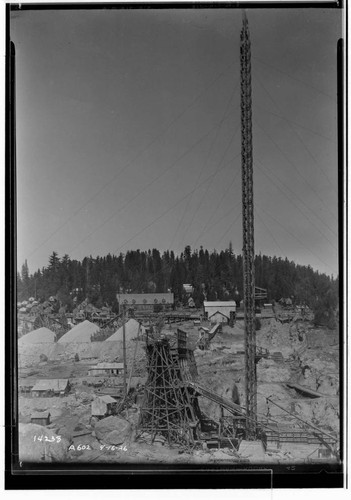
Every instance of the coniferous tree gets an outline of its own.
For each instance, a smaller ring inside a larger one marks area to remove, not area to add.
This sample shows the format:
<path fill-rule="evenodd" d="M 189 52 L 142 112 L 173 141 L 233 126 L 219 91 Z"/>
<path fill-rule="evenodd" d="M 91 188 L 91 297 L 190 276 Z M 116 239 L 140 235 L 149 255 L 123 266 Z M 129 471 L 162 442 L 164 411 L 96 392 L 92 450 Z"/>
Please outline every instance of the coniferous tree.
<path fill-rule="evenodd" d="M 117 256 L 109 254 L 104 257 L 86 257 L 81 261 L 73 260 L 66 254 L 60 259 L 56 251 L 51 254 L 47 266 L 30 276 L 27 261 L 23 265 L 21 271 L 17 276 L 18 301 L 22 301 L 33 295 L 44 301 L 52 295 L 57 296 L 63 306 L 72 307 L 74 297 L 79 304 L 86 298 L 97 307 L 101 307 L 107 303 L 117 311 L 116 293 L 123 292 L 145 293 L 152 292 L 165 292 L 170 289 L 174 293 L 176 302 L 187 305 L 187 298 L 183 285 L 188 282 L 194 289 L 193 297 L 197 307 L 201 306 L 205 297 L 209 300 L 239 300 L 243 297 L 242 277 L 243 267 L 242 256 L 234 254 L 231 242 L 228 249 L 219 252 L 215 250 L 210 252 L 202 247 L 197 251 L 187 246 L 179 256 L 167 250 L 161 255 L 157 248 L 147 251 L 131 250 Z M 304 303 L 317 311 L 329 311 L 322 321 L 332 324 L 338 304 L 338 280 L 315 271 L 309 266 L 297 265 L 286 258 L 272 257 L 260 254 L 255 257 L 255 277 L 256 285 L 267 289 L 267 301 L 290 297 L 294 303 Z"/>

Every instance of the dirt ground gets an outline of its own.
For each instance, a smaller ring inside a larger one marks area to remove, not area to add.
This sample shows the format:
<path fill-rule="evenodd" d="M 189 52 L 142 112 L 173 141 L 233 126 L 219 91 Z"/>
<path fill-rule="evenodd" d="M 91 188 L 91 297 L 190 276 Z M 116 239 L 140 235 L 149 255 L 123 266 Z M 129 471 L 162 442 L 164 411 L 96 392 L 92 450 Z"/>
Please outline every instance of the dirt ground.
<path fill-rule="evenodd" d="M 130 436 L 122 447 L 98 441 L 94 431 L 95 422 L 91 420 L 91 403 L 99 389 L 87 385 L 89 368 L 100 361 L 122 361 L 122 344 L 110 342 L 107 350 L 105 342 L 97 342 L 95 346 L 80 345 L 60 346 L 21 346 L 19 377 L 20 382 L 43 379 L 68 378 L 72 385 L 71 393 L 65 397 L 36 398 L 20 395 L 18 401 L 19 423 L 29 425 L 32 412 L 47 410 L 51 413 L 51 423 L 46 429 L 67 439 L 70 444 L 66 459 L 73 462 L 156 463 L 225 463 L 258 461 L 273 463 L 306 461 L 319 445 L 311 444 L 303 447 L 288 443 L 283 449 L 266 451 L 257 443 L 256 447 L 249 443 L 240 445 L 239 450 L 229 449 L 198 449 L 191 452 L 177 447 L 170 448 L 162 442 L 151 444 L 135 442 L 139 410 L 136 405 L 123 417 L 130 422 L 132 431 Z M 262 327 L 257 333 L 257 346 L 268 350 L 268 354 L 257 363 L 257 388 L 258 420 L 266 421 L 268 417 L 293 429 L 302 429 L 294 416 L 300 417 L 326 432 L 338 435 L 340 418 L 339 409 L 339 349 L 337 332 L 324 329 L 314 329 L 310 322 L 298 320 L 290 323 L 282 323 L 272 318 L 261 320 Z M 238 389 L 241 405 L 245 406 L 244 349 L 244 323 L 238 320 L 233 328 L 225 325 L 212 341 L 209 350 L 201 350 L 195 347 L 200 334 L 191 321 L 178 326 L 187 332 L 189 344 L 193 346 L 198 372 L 198 383 L 231 400 L 234 386 Z M 133 375 L 146 376 L 146 365 L 145 342 L 130 341 L 127 345 L 127 366 L 133 369 Z M 200 396 L 199 403 L 202 411 L 216 421 L 220 416 L 220 408 L 213 402 Z M 304 396 L 285 384 L 295 383 L 319 392 L 321 396 L 314 399 Z M 166 333 L 176 332 L 177 325 L 165 326 Z M 45 354 L 49 359 L 44 362 L 39 360 L 40 354 Z M 284 410 L 267 401 L 268 396 Z M 81 360 L 74 362 L 76 352 Z"/>

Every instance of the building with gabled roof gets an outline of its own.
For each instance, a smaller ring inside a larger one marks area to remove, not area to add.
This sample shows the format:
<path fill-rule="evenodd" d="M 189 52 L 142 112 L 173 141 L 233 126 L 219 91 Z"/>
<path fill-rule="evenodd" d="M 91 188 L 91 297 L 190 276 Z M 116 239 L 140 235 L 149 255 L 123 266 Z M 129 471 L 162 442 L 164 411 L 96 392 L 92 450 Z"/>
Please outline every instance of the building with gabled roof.
<path fill-rule="evenodd" d="M 34 424 L 45 426 L 50 424 L 50 417 L 51 415 L 49 411 L 45 411 L 41 412 L 35 412 L 31 414 L 31 423 Z"/>
<path fill-rule="evenodd" d="M 111 362 L 101 362 L 94 366 L 89 369 L 89 376 L 98 376 L 102 375 L 107 376 L 116 376 L 123 372 L 124 367 L 123 363 Z"/>
<path fill-rule="evenodd" d="M 130 293 L 132 294 L 117 294 L 117 300 L 120 307 L 124 306 L 128 309 L 132 309 L 136 311 L 147 312 L 151 312 L 167 311 L 172 309 L 174 304 L 174 293 L 154 293 L 136 294 Z"/>
<path fill-rule="evenodd" d="M 109 395 L 101 395 L 96 398 L 92 401 L 91 410 L 92 416 L 99 417 L 104 417 L 115 414 L 117 407 L 118 403 L 116 399 L 115 399 Z"/>
<path fill-rule="evenodd" d="M 204 310 L 205 318 L 209 320 L 213 323 L 224 322 L 229 322 L 230 320 L 234 320 L 236 312 L 236 303 L 233 299 L 232 301 L 204 301 Z"/>
<path fill-rule="evenodd" d="M 70 383 L 68 379 L 41 379 L 43 380 L 38 380 L 36 384 L 32 387 L 31 393 L 33 397 L 43 397 L 64 396 L 68 394 L 71 388 Z"/>

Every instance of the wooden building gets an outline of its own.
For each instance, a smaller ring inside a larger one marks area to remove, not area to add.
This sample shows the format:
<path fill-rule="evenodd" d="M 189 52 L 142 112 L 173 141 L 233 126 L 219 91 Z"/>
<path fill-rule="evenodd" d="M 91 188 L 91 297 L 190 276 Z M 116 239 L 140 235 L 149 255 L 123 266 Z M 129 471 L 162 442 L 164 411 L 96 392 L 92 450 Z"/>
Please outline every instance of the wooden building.
<path fill-rule="evenodd" d="M 117 406 L 118 402 L 114 398 L 109 395 L 102 395 L 93 400 L 91 405 L 92 411 L 91 409 L 92 416 L 99 417 L 104 417 L 116 414 Z"/>
<path fill-rule="evenodd" d="M 69 393 L 70 389 L 70 383 L 68 379 L 48 379 L 46 380 L 39 380 L 34 386 L 31 391 L 33 397 L 44 397 L 65 396 Z"/>
<path fill-rule="evenodd" d="M 43 411 L 45 412 L 36 412 L 31 415 L 31 423 L 34 424 L 45 426 L 49 425 L 50 423 L 50 413 L 47 411 Z"/>
<path fill-rule="evenodd" d="M 113 363 L 103 362 L 94 366 L 89 369 L 89 376 L 118 376 L 118 375 L 123 373 L 123 369 L 124 367 L 123 363 Z"/>
<path fill-rule="evenodd" d="M 35 380 L 26 378 L 19 380 L 18 385 L 18 390 L 21 395 L 27 395 L 31 396 L 31 392 L 36 383 L 36 378 Z"/>
<path fill-rule="evenodd" d="M 236 310 L 236 301 L 204 301 L 204 312 L 205 318 L 213 323 L 224 323 L 235 320 Z"/>
<path fill-rule="evenodd" d="M 117 294 L 117 300 L 119 304 L 120 308 L 124 305 L 127 311 L 131 309 L 137 312 L 151 313 L 158 312 L 163 312 L 172 310 L 174 306 L 174 293 L 146 293 L 144 294 Z"/>

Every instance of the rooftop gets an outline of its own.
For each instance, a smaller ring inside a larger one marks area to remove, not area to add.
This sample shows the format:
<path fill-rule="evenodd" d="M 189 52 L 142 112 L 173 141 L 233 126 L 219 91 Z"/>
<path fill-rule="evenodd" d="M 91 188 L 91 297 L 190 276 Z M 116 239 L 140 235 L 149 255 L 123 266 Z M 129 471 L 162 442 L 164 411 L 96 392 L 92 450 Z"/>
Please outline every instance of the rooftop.
<path fill-rule="evenodd" d="M 66 379 L 46 379 L 44 380 L 39 380 L 34 386 L 32 390 L 34 391 L 47 390 L 51 390 L 60 391 L 65 390 L 70 380 Z"/>
<path fill-rule="evenodd" d="M 98 364 L 90 368 L 90 369 L 94 370 L 95 369 L 99 370 L 100 369 L 123 369 L 124 365 L 123 363 L 115 363 L 101 362 L 103 363 L 98 363 Z"/>
<path fill-rule="evenodd" d="M 98 400 L 99 399 L 106 403 L 106 404 L 115 403 L 117 402 L 116 399 L 112 398 L 110 395 L 101 395 L 103 396 L 98 396 Z"/>
<path fill-rule="evenodd" d="M 236 307 L 236 302 L 233 300 L 229 300 L 231 301 L 204 301 L 204 307 Z"/>
<path fill-rule="evenodd" d="M 146 293 L 144 294 L 117 294 L 117 299 L 119 303 L 134 305 L 134 304 L 138 305 L 165 304 L 174 304 L 174 293 Z"/>
<path fill-rule="evenodd" d="M 50 416 L 50 412 L 48 411 L 44 411 L 42 412 L 35 412 L 31 414 L 31 419 L 35 419 L 48 418 Z"/>

